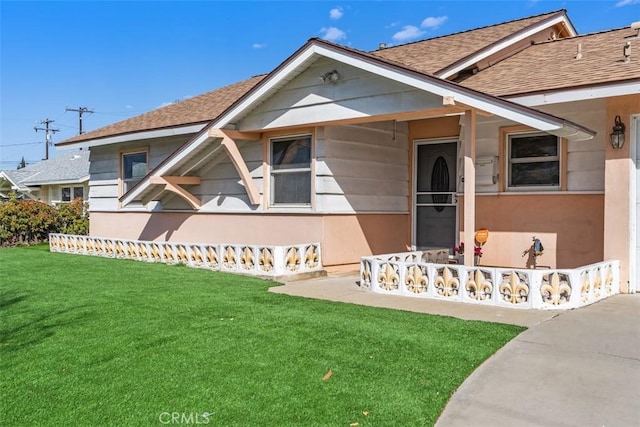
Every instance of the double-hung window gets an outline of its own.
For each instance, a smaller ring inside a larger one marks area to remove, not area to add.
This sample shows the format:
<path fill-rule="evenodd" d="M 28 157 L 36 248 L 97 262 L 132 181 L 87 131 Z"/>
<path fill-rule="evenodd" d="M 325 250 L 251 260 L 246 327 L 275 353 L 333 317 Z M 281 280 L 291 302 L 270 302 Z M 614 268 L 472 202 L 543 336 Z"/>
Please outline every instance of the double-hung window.
<path fill-rule="evenodd" d="M 130 153 L 122 153 L 122 182 L 123 184 L 122 193 L 125 193 L 147 174 L 147 152 L 134 152 Z"/>
<path fill-rule="evenodd" d="M 509 134 L 507 138 L 508 178 L 508 189 L 536 190 L 560 189 L 560 171 L 561 167 L 560 156 L 561 148 L 560 139 L 556 136 L 544 133 Z"/>
<path fill-rule="evenodd" d="M 271 139 L 270 143 L 271 163 L 271 183 L 270 200 L 272 205 L 310 205 L 311 201 L 311 135 Z"/>

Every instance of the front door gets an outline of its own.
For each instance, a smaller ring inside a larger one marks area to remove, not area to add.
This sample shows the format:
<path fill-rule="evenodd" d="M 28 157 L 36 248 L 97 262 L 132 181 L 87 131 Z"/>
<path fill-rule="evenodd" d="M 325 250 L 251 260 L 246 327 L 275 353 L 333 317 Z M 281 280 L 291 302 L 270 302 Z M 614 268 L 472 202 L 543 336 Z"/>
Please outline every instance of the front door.
<path fill-rule="evenodd" d="M 420 250 L 436 248 L 447 248 L 452 252 L 456 242 L 457 218 L 456 179 L 457 147 L 457 141 L 432 142 L 416 142 L 414 153 L 415 164 L 414 185 L 414 219 L 413 236 L 415 250 Z"/>

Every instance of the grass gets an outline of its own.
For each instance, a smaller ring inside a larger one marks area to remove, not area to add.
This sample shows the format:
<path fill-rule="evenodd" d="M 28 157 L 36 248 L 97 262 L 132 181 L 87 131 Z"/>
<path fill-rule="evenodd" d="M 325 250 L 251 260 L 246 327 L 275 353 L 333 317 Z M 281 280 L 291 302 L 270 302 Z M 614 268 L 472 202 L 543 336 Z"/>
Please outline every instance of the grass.
<path fill-rule="evenodd" d="M 478 365 L 522 330 L 518 327 L 292 297 L 266 292 L 273 282 L 183 267 L 53 253 L 42 247 L 0 249 L 0 422 L 4 425 L 137 425 L 164 425 L 177 412 L 175 421 L 225 426 L 309 426 L 390 425 L 433 425 L 452 393 Z M 333 375 L 327 380 L 321 379 L 330 369 Z"/>

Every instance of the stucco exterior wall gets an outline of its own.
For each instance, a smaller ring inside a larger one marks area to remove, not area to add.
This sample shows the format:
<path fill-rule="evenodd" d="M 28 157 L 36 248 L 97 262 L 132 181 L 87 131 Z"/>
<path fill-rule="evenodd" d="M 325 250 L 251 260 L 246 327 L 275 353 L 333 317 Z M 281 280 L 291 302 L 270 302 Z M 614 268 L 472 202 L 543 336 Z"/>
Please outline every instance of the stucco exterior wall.
<path fill-rule="evenodd" d="M 621 292 L 629 292 L 629 283 L 630 263 L 635 262 L 635 250 L 632 246 L 631 236 L 634 229 L 635 218 L 631 217 L 632 209 L 636 196 L 632 191 L 632 183 L 635 178 L 635 168 L 634 161 L 631 157 L 630 128 L 630 115 L 640 113 L 640 95 L 629 95 L 607 99 L 606 123 L 612 127 L 614 123 L 615 116 L 619 115 L 627 127 L 625 138 L 625 145 L 620 149 L 613 149 L 609 143 L 606 144 L 604 210 L 605 214 L 604 229 L 604 258 L 609 259 L 619 259 L 621 263 Z"/>
<path fill-rule="evenodd" d="M 598 262 L 603 260 L 603 250 L 604 196 L 600 194 L 583 194 L 515 195 L 501 194 L 503 195 L 481 195 L 476 197 L 476 229 L 485 228 L 490 232 L 489 238 L 483 249 L 481 264 L 491 266 L 529 268 L 533 266 L 534 261 L 529 250 L 532 245 L 534 236 L 541 240 L 544 247 L 544 254 L 536 259 L 537 267 L 564 268 L 572 268 Z M 463 211 L 464 198 L 462 198 L 460 212 Z M 462 229 L 463 217 L 460 221 Z M 465 245 L 470 248 L 470 242 Z"/>
<path fill-rule="evenodd" d="M 92 214 L 91 220 L 90 235 L 98 237 L 114 237 L 132 239 L 197 243 L 237 243 L 281 245 L 320 242 L 325 266 L 336 266 L 359 263 L 360 257 L 375 254 L 403 251 L 407 249 L 406 237 L 408 224 L 408 216 L 401 214 L 348 214 L 344 215 L 284 214 L 240 214 L 169 212 L 157 212 L 152 214 L 147 212 L 97 212 Z"/>

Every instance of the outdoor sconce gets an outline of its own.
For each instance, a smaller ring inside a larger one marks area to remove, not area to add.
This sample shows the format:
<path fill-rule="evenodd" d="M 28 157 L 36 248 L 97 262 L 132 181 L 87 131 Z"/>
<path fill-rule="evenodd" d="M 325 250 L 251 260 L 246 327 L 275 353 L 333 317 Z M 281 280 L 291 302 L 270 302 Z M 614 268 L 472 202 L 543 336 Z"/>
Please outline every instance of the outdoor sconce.
<path fill-rule="evenodd" d="M 340 75 L 337 70 L 333 70 L 326 73 L 320 77 L 323 83 L 328 84 L 336 84 L 340 78 Z"/>
<path fill-rule="evenodd" d="M 619 149 L 623 147 L 624 143 L 625 126 L 618 114 L 615 118 L 615 122 L 610 135 L 611 144 L 614 149 Z"/>

